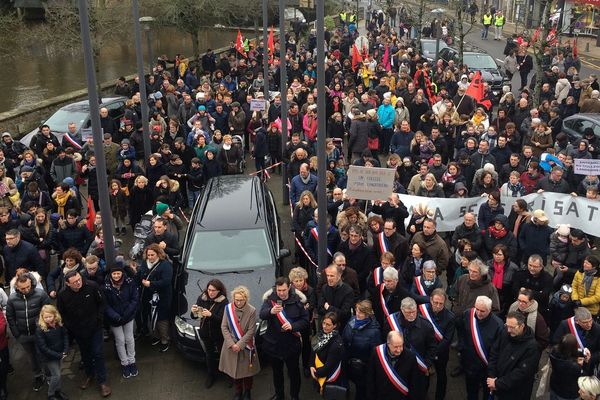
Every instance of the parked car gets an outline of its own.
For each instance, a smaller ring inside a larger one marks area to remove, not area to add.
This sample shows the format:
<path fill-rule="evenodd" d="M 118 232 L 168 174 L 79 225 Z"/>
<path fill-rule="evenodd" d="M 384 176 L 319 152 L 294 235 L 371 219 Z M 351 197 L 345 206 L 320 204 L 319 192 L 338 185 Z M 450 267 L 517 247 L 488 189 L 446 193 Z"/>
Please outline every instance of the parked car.
<path fill-rule="evenodd" d="M 435 63 L 436 59 L 435 60 L 436 50 L 436 39 L 420 39 L 421 47 L 421 52 L 423 56 L 427 61 L 431 63 Z M 449 46 L 442 40 L 440 40 L 439 43 L 438 55 L 440 54 L 441 50 Z"/>
<path fill-rule="evenodd" d="M 197 335 L 200 321 L 191 318 L 190 309 L 211 279 L 220 279 L 225 285 L 228 292 L 240 284 L 246 286 L 250 292 L 250 303 L 259 310 L 262 304 L 262 296 L 273 284 L 276 276 L 281 276 L 283 258 L 290 256 L 290 250 L 284 249 L 280 231 L 280 222 L 272 193 L 259 178 L 239 175 L 232 175 L 213 178 L 208 182 L 194 207 L 184 241 L 180 266 L 176 271 L 174 305 L 175 309 L 174 332 L 173 336 L 177 347 L 188 359 L 199 360 L 205 357 Z"/>
<path fill-rule="evenodd" d="M 51 131 L 57 138 L 60 144 L 70 122 L 74 122 L 77 127 L 77 134 L 81 135 L 81 129 L 91 129 L 91 120 L 88 99 L 63 106 L 58 110 L 49 118 L 40 125 L 48 125 Z M 109 98 L 103 98 L 99 108 L 107 107 L 110 116 L 117 121 L 124 115 L 126 97 L 111 97 Z M 28 147 L 34 135 L 38 133 L 39 128 L 36 128 L 19 140 Z"/>
<path fill-rule="evenodd" d="M 463 64 L 468 66 L 469 70 L 474 72 L 479 71 L 481 74 L 484 82 L 487 82 L 495 96 L 500 96 L 504 85 L 510 85 L 510 81 L 502 70 L 498 65 L 493 57 L 488 54 L 482 52 L 466 51 L 463 54 Z M 455 64 L 459 66 L 459 51 L 453 48 L 447 47 L 439 51 L 440 58 L 444 61 L 444 65 L 447 65 L 448 61 L 454 60 Z"/>
<path fill-rule="evenodd" d="M 570 141 L 573 142 L 582 138 L 584 130 L 587 128 L 592 128 L 596 137 L 600 140 L 600 114 L 596 113 L 579 113 L 563 119 L 562 131 L 568 135 Z"/>

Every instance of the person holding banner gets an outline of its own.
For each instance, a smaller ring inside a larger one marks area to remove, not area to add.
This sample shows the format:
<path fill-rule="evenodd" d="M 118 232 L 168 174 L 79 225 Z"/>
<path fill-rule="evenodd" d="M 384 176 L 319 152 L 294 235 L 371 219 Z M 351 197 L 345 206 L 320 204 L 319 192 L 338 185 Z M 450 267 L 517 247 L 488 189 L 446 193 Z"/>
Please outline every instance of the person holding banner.
<path fill-rule="evenodd" d="M 426 388 L 423 384 L 423 377 L 418 368 L 415 355 L 409 348 L 405 347 L 402 333 L 397 331 L 389 331 L 385 344 L 377 346 L 371 354 L 366 378 L 367 388 L 367 400 L 397 400 L 422 399 L 426 397 Z"/>
<path fill-rule="evenodd" d="M 234 400 L 250 400 L 253 381 L 253 376 L 260 372 L 260 363 L 254 345 L 254 337 L 256 326 L 256 309 L 249 302 L 249 290 L 243 286 L 239 286 L 232 290 L 231 295 L 233 302 L 225 305 L 221 326 L 223 342 L 219 364 L 219 370 L 230 376 L 233 380 L 235 393 Z M 224 297 L 225 292 L 218 292 L 219 296 Z M 225 304 L 226 299 L 220 303 Z M 213 285 L 209 284 L 208 289 Z M 220 288 L 224 288 L 221 284 Z"/>
<path fill-rule="evenodd" d="M 575 309 L 574 316 L 566 319 L 561 322 L 556 330 L 552 339 L 552 343 L 556 344 L 560 343 L 563 337 L 568 334 L 573 334 L 576 338 L 578 343 L 578 347 L 583 350 L 585 361 L 583 368 L 585 374 L 593 374 L 594 370 L 598 364 L 600 357 L 600 325 L 593 319 L 591 314 L 587 308 L 583 307 L 579 307 Z"/>
<path fill-rule="evenodd" d="M 290 383 L 290 396 L 293 400 L 298 398 L 301 384 L 300 377 L 299 360 L 301 352 L 301 332 L 308 328 L 309 324 L 308 312 L 303 305 L 306 301 L 306 297 L 299 291 L 291 288 L 289 278 L 280 276 L 275 282 L 274 288 L 267 291 L 263 296 L 264 301 L 259 314 L 260 318 L 267 322 L 267 329 L 263 337 L 263 350 L 270 357 L 273 374 L 273 384 L 275 388 L 275 394 L 271 399 L 276 400 L 281 400 L 285 399 L 284 388 L 283 366 L 287 366 Z"/>
<path fill-rule="evenodd" d="M 345 350 L 343 341 L 338 329 L 338 320 L 335 312 L 329 312 L 323 317 L 322 324 L 322 330 L 318 335 L 317 340 L 313 347 L 312 360 L 310 370 L 311 376 L 318 384 L 320 392 L 325 398 L 336 398 L 338 392 L 347 390 L 345 386 L 345 379 L 342 362 L 345 357 Z M 335 392 L 328 395 L 328 391 L 333 391 L 331 385 L 335 385 Z"/>

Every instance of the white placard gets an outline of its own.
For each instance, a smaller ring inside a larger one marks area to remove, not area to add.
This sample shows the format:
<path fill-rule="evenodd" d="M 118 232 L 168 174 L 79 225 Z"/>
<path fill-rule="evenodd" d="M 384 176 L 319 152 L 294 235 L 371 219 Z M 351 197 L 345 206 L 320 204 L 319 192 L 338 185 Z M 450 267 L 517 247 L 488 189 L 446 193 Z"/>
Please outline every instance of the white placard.
<path fill-rule="evenodd" d="M 266 108 L 266 103 L 264 99 L 251 99 L 250 108 L 251 111 L 264 111 Z"/>
<path fill-rule="evenodd" d="M 395 169 L 387 168 L 363 167 L 355 166 L 350 166 L 348 171 L 347 196 L 357 199 L 364 200 L 387 200 L 388 196 L 392 194 L 393 190 L 393 184 L 395 176 Z"/>
<path fill-rule="evenodd" d="M 574 159 L 575 166 L 574 164 L 574 170 L 575 174 L 586 175 L 600 175 L 600 160 L 596 159 Z"/>

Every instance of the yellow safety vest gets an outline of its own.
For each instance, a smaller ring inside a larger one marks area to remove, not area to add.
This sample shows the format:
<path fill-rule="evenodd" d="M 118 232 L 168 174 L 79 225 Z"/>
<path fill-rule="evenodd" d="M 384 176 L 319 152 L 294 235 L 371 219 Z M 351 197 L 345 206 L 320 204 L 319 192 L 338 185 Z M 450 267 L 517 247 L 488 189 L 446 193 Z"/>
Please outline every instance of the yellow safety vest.
<path fill-rule="evenodd" d="M 341 21 L 344 22 L 346 21 L 346 14 L 347 13 L 343 12 L 339 14 L 340 16 Z"/>
<path fill-rule="evenodd" d="M 356 15 L 354 14 L 350 14 L 350 15 L 348 19 L 348 20 L 350 23 L 354 23 L 356 20 Z"/>
<path fill-rule="evenodd" d="M 483 18 L 483 24 L 486 25 L 491 25 L 492 21 L 492 16 L 490 15 L 484 15 Z"/>
<path fill-rule="evenodd" d="M 504 24 L 504 16 L 497 16 L 495 19 L 495 25 L 498 26 L 503 26 Z"/>

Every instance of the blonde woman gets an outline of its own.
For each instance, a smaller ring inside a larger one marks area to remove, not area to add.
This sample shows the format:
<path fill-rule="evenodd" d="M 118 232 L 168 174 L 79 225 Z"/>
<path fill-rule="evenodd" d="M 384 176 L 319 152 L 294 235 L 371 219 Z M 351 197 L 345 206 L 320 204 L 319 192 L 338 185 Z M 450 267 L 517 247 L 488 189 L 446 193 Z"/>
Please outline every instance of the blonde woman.
<path fill-rule="evenodd" d="M 63 324 L 61 315 L 53 305 L 44 305 L 41 310 L 38 322 L 39 327 L 36 331 L 36 344 L 41 356 L 45 363 L 47 371 L 49 371 L 48 388 L 48 399 L 67 399 L 66 394 L 61 391 L 61 369 L 62 359 L 67 355 L 69 347 L 69 343 L 67 331 Z"/>
<path fill-rule="evenodd" d="M 256 309 L 249 302 L 249 290 L 243 286 L 238 286 L 232 290 L 231 295 L 232 302 L 226 306 L 221 325 L 221 329 L 224 341 L 219 362 L 219 370 L 230 376 L 234 381 L 234 388 L 235 392 L 234 399 L 239 400 L 250 400 L 253 381 L 253 376 L 260 372 L 260 365 L 254 342 L 254 335 L 256 327 Z"/>

